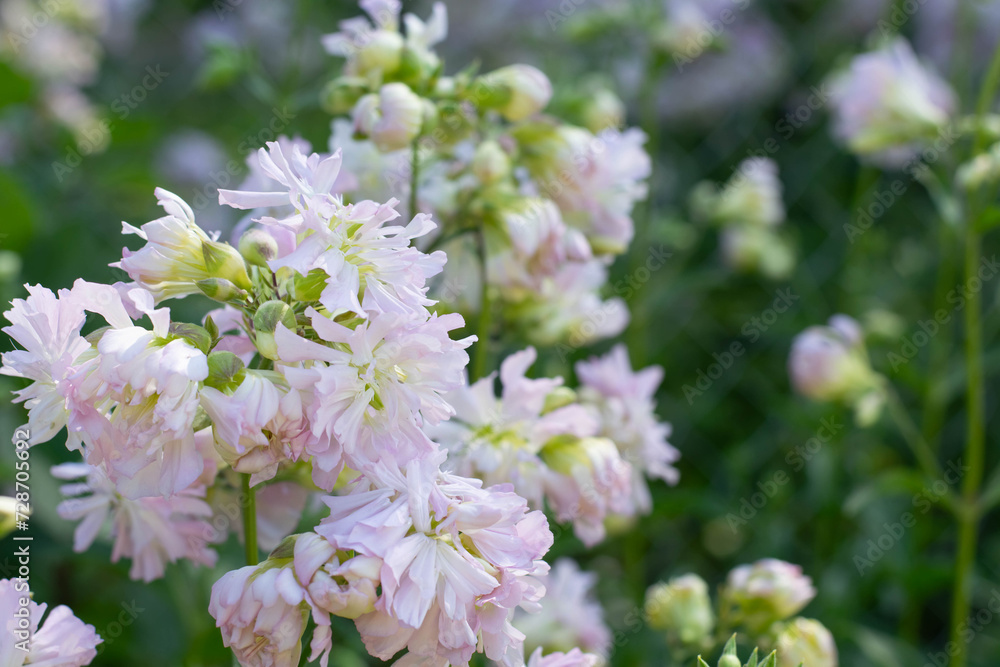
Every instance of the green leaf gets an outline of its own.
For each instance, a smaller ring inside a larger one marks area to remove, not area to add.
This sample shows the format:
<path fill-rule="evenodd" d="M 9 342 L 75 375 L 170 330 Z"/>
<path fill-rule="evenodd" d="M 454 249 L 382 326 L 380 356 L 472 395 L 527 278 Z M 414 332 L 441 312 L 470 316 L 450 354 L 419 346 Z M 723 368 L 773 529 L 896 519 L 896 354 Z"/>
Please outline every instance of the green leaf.
<path fill-rule="evenodd" d="M 760 667 L 776 667 L 776 663 L 777 657 L 776 651 L 772 651 L 772 653 L 765 658 L 760 664 Z"/>
<path fill-rule="evenodd" d="M 697 667 L 710 667 L 702 658 L 701 656 L 698 656 L 698 663 Z"/>
<path fill-rule="evenodd" d="M 194 324 L 184 323 L 171 323 L 169 330 L 169 340 L 181 339 L 185 340 L 207 355 L 211 349 L 213 338 L 205 328 Z"/>
<path fill-rule="evenodd" d="M 208 355 L 209 376 L 205 381 L 206 385 L 223 392 L 230 392 L 239 387 L 245 377 L 245 365 L 241 359 L 232 352 L 224 351 L 215 351 Z"/>
<path fill-rule="evenodd" d="M 747 662 L 746 667 L 758 667 L 758 650 L 756 647 L 750 657 L 749 661 Z"/>

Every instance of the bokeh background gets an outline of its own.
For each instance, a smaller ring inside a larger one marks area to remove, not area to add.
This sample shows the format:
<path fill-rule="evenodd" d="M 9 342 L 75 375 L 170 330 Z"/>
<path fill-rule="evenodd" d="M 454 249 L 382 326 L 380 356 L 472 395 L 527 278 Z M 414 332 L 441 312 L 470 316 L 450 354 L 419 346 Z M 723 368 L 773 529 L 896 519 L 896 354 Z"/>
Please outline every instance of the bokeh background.
<path fill-rule="evenodd" d="M 614 267 L 610 289 L 628 297 L 634 320 L 625 336 L 636 367 L 659 363 L 665 370 L 658 412 L 675 427 L 671 442 L 682 451 L 680 485 L 654 484 L 655 511 L 591 551 L 562 530 L 552 556 L 570 556 L 600 575 L 597 591 L 616 639 L 612 665 L 665 666 L 665 640 L 644 625 L 639 610 L 646 587 L 671 576 L 694 571 L 716 586 L 734 565 L 772 556 L 802 565 L 820 592 L 803 614 L 821 620 L 835 634 L 843 666 L 906 667 L 929 664 L 947 640 L 955 529 L 934 494 L 912 470 L 908 452 L 888 420 L 861 431 L 845 409 L 808 403 L 792 394 L 785 368 L 793 335 L 839 311 L 867 323 L 872 364 L 896 383 L 912 415 L 945 462 L 962 459 L 963 431 L 960 313 L 905 365 L 890 362 L 935 309 L 938 272 L 960 273 L 946 258 L 956 239 L 936 215 L 924 190 L 907 175 L 863 167 L 831 139 L 823 83 L 829 73 L 880 36 L 900 32 L 956 87 L 965 110 L 1000 35 L 1000 3 L 950 0 L 718 0 L 714 2 L 577 0 L 458 0 L 449 3 L 451 36 L 440 48 L 449 72 L 475 58 L 488 70 L 514 61 L 537 65 L 556 85 L 554 108 L 572 119 L 594 87 L 610 87 L 627 103 L 629 123 L 645 129 L 655 164 L 649 205 L 636 212 L 638 239 Z M 203 226 L 228 234 L 238 214 L 215 205 L 215 189 L 235 185 L 246 175 L 244 158 L 277 131 L 325 148 L 331 119 L 319 106 L 320 91 L 341 65 L 322 51 L 318 38 L 358 11 L 352 2 L 249 0 L 181 1 L 55 0 L 45 22 L 65 22 L 88 39 L 59 35 L 27 40 L 17 58 L 7 43 L 0 64 L 0 301 L 19 297 L 26 282 L 66 288 L 78 277 L 107 283 L 124 275 L 106 265 L 121 254 L 121 220 L 140 224 L 158 216 L 152 188 L 163 186 L 191 202 Z M 106 541 L 83 554 L 72 554 L 72 525 L 57 517 L 58 486 L 46 466 L 69 458 L 54 442 L 32 450 L 33 534 L 31 583 L 38 600 L 67 604 L 106 639 L 95 665 L 211 666 L 232 664 L 206 609 L 211 582 L 242 562 L 235 539 L 223 548 L 216 571 L 177 565 L 151 586 L 128 581 L 128 563 L 111 564 Z M 721 262 L 717 234 L 689 220 L 688 193 L 701 180 L 725 181 L 743 159 L 762 152 L 778 162 L 789 218 L 785 231 L 797 250 L 796 268 L 783 280 L 736 274 Z M 711 33 L 712 44 L 686 62 L 658 54 L 657 45 L 672 29 L 664 9 L 688 3 L 733 19 L 694 27 Z M 983 523 L 973 608 L 977 612 L 1000 594 L 1000 539 L 995 516 Z M 998 281 L 984 286 L 987 377 L 1000 368 Z M 1000 614 L 993 614 L 973 640 L 971 665 L 1000 665 Z M 370 664 L 349 623 L 335 627 L 338 667 Z M 547 353 L 536 372 L 570 373 L 572 361 L 609 348 L 612 342 L 589 349 Z M 899 181 L 903 190 L 857 239 L 844 230 Z M 916 509 L 917 523 L 872 559 L 870 548 L 904 512 Z M 988 470 L 999 460 L 995 382 L 988 393 Z M 0 434 L 13 434 L 24 412 L 0 401 Z M 13 478 L 13 449 L 0 448 L 0 488 Z M 0 545 L 0 577 L 13 576 L 12 541 Z M 637 272 L 653 250 L 671 255 L 657 271 Z M 172 304 L 179 317 L 200 315 L 200 303 Z M 430 3 L 406 2 L 405 9 L 426 15 Z M 944 369 L 942 382 L 927 383 L 928 368 Z M 8 378 L 0 378 L 3 396 L 18 386 Z M 859 573 L 857 557 L 873 560 Z M 745 352 L 726 356 L 737 341 Z"/>

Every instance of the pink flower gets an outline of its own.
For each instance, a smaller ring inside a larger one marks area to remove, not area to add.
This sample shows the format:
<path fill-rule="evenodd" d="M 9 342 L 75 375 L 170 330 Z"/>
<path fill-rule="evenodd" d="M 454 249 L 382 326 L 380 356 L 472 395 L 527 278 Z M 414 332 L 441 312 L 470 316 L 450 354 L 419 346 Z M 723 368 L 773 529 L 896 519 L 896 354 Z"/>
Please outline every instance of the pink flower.
<path fill-rule="evenodd" d="M 193 424 L 199 404 L 199 384 L 208 377 L 207 356 L 184 339 L 177 338 L 164 343 L 164 336 L 133 326 L 126 328 L 113 328 L 105 332 L 97 344 L 98 356 L 75 376 L 70 426 L 88 445 L 88 463 L 105 466 L 109 476 L 123 495 L 133 498 L 157 494 L 169 495 L 189 487 L 204 469 L 204 461 L 195 448 Z"/>
<path fill-rule="evenodd" d="M 680 457 L 680 453 L 666 441 L 671 431 L 670 424 L 660 422 L 655 413 L 655 394 L 662 380 L 664 370 L 656 366 L 633 372 L 625 345 L 617 345 L 610 353 L 603 357 L 577 363 L 575 368 L 582 385 L 580 392 L 581 401 L 595 410 L 601 424 L 599 434 L 613 440 L 626 460 L 633 465 L 632 499 L 639 511 L 648 512 L 651 508 L 651 500 L 644 475 L 662 479 L 673 485 L 678 481 L 679 473 L 673 465 Z"/>
<path fill-rule="evenodd" d="M 563 126 L 557 130 L 558 136 L 553 145 L 553 150 L 533 173 L 542 192 L 556 201 L 569 224 L 583 230 L 590 240 L 597 254 L 621 254 L 635 234 L 631 214 L 634 204 L 647 196 L 647 180 L 651 171 L 651 161 L 643 146 L 647 136 L 635 127 L 622 132 L 616 129 L 607 129 L 595 136 L 582 128 Z"/>
<path fill-rule="evenodd" d="M 82 667 L 89 664 L 97 655 L 96 646 L 102 642 L 92 625 L 83 624 L 67 606 L 58 606 L 52 609 L 43 621 L 48 604 L 33 602 L 26 579 L 5 579 L 0 581 L 0 616 L 3 620 L 0 629 L 3 633 L 4 641 L 0 643 L 0 665 L 7 667 L 20 667 L 24 665 L 36 665 L 40 667 Z"/>
<path fill-rule="evenodd" d="M 251 484 L 256 484 L 270 479 L 276 474 L 279 464 L 285 461 L 293 462 L 299 459 L 311 438 L 308 422 L 305 417 L 302 398 L 297 390 L 280 387 L 275 383 L 282 378 L 276 374 L 248 370 L 243 381 L 231 395 L 210 387 L 203 387 L 200 392 L 201 405 L 212 420 L 217 446 L 224 460 L 238 472 L 252 474 Z"/>
<path fill-rule="evenodd" d="M 76 360 L 91 347 L 80 334 L 86 316 L 82 304 L 71 296 L 70 290 L 61 290 L 58 296 L 40 286 L 25 286 L 30 295 L 26 300 L 16 299 L 12 301 L 12 308 L 3 314 L 11 324 L 1 330 L 25 349 L 3 353 L 0 373 L 33 381 L 28 387 L 16 392 L 16 402 L 24 402 L 29 412 L 28 428 L 32 443 L 47 442 L 67 424 L 68 412 L 64 395 L 66 380 Z"/>
<path fill-rule="evenodd" d="M 231 649 L 243 667 L 296 667 L 299 663 L 301 652 L 301 638 L 304 631 L 308 612 L 304 591 L 297 581 L 291 568 L 268 568 L 248 566 L 226 574 L 213 585 L 209 609 L 222 633 L 223 643 Z M 325 655 L 322 664 L 326 665 Z"/>
<path fill-rule="evenodd" d="M 374 612 L 359 617 L 356 622 L 370 653 L 386 660 L 406 646 L 409 650 L 408 663 L 444 664 L 466 665 L 480 644 L 488 657 L 506 664 L 517 664 L 523 638 L 510 624 L 510 616 L 517 605 L 535 606 L 541 595 L 541 586 L 534 577 L 548 570 L 541 558 L 553 542 L 542 513 L 527 511 L 526 501 L 502 487 L 483 489 L 477 481 L 436 472 L 437 459 L 411 462 L 404 472 L 385 467 L 372 475 L 373 491 L 360 488 L 350 496 L 325 498 L 332 514 L 315 530 L 337 548 L 383 559 L 381 578 L 382 592 Z"/>
<path fill-rule="evenodd" d="M 464 350 L 475 338 L 453 341 L 448 336 L 449 331 L 462 326 L 462 318 L 456 314 L 423 318 L 410 315 L 378 314 L 350 329 L 310 309 L 307 313 L 317 334 L 331 346 L 304 340 L 280 326 L 275 335 L 282 362 L 315 362 L 308 368 L 283 367 L 282 371 L 292 387 L 315 392 L 315 399 L 308 409 L 314 437 L 331 438 L 342 444 L 350 466 L 358 470 L 385 456 L 393 456 L 400 463 L 436 449 L 419 428 L 424 423 L 434 424 L 451 416 L 453 409 L 444 397 L 447 392 L 463 383 L 468 357 Z"/>
<path fill-rule="evenodd" d="M 227 573 L 213 585 L 209 610 L 222 632 L 224 644 L 232 649 L 240 663 L 246 667 L 296 667 L 301 653 L 301 638 L 310 613 L 316 625 L 311 645 L 310 663 L 318 659 L 323 667 L 327 666 L 332 645 L 330 614 L 352 618 L 371 611 L 376 597 L 377 578 L 381 560 L 359 555 L 341 561 L 337 551 L 325 540 L 313 532 L 287 538 L 264 563 Z"/>
<path fill-rule="evenodd" d="M 593 597 L 593 589 L 596 583 L 596 575 L 581 571 L 574 561 L 564 558 L 555 562 L 549 575 L 543 580 L 547 592 L 541 603 L 541 610 L 536 613 L 517 612 L 513 625 L 526 636 L 525 643 L 528 648 L 542 647 L 550 651 L 568 651 L 579 647 L 590 653 L 606 657 L 611 647 L 611 633 L 603 618 L 604 613 L 602 607 Z"/>
<path fill-rule="evenodd" d="M 110 516 L 112 525 L 111 532 L 114 542 L 112 561 L 116 562 L 123 557 L 132 559 L 130 577 L 148 582 L 163 576 L 166 565 L 184 558 L 206 566 L 215 565 L 216 553 L 206 547 L 214 532 L 208 522 L 212 514 L 211 508 L 205 503 L 205 487 L 191 487 L 169 498 L 147 497 L 131 500 L 119 495 L 103 469 L 84 464 L 67 463 L 52 467 L 52 475 L 63 480 L 80 480 L 60 488 L 66 499 L 59 504 L 58 513 L 65 520 L 80 520 L 74 534 L 74 551 L 81 552 L 90 547 Z"/>
<path fill-rule="evenodd" d="M 582 653 L 577 647 L 566 653 L 553 653 L 543 657 L 541 648 L 537 648 L 527 663 L 527 667 L 597 667 L 603 664 L 603 660 L 600 656 Z"/>
<path fill-rule="evenodd" d="M 508 483 L 534 507 L 541 508 L 547 500 L 561 521 L 573 521 L 578 535 L 590 545 L 604 539 L 603 520 L 609 512 L 626 513 L 631 511 L 629 499 L 633 469 L 620 455 L 614 443 L 605 438 L 597 437 L 600 425 L 593 411 L 575 402 L 571 391 L 568 398 L 556 392 L 562 385 L 562 378 L 528 379 L 525 374 L 536 358 L 535 349 L 529 348 L 509 356 L 501 365 L 502 398 L 494 396 L 495 375 L 484 378 L 473 385 L 455 390 L 447 398 L 457 411 L 454 418 L 426 431 L 449 450 L 449 464 L 461 473 L 479 477 L 489 484 Z"/>

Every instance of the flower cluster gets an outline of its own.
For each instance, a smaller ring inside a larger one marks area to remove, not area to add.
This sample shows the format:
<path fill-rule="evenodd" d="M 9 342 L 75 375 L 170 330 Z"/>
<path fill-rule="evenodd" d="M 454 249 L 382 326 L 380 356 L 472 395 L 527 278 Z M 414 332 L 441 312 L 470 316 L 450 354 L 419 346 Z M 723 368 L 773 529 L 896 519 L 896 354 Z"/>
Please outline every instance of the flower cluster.
<path fill-rule="evenodd" d="M 490 300 L 499 301 L 504 319 L 532 342 L 548 344 L 569 339 L 578 345 L 619 334 L 628 322 L 628 311 L 620 299 L 602 299 L 609 259 L 625 250 L 633 236 L 632 208 L 645 196 L 651 161 L 642 147 L 646 137 L 637 129 L 622 130 L 594 121 L 595 131 L 563 123 L 543 113 L 553 93 L 548 77 L 532 66 L 516 64 L 478 75 L 470 69 L 454 76 L 443 76 L 441 60 L 432 49 L 447 33 L 445 6 L 437 3 L 427 23 L 410 14 L 399 18 L 400 2 L 361 2 L 371 20 L 361 17 L 341 23 L 341 31 L 324 39 L 329 52 L 347 59 L 343 75 L 330 82 L 325 97 L 329 112 L 353 119 L 333 121 L 335 144 L 353 143 L 346 167 L 354 174 L 356 186 L 345 191 L 347 198 L 379 198 L 388 183 L 397 194 L 441 220 L 444 229 L 432 242 L 447 249 L 453 261 L 435 290 L 470 313 L 490 307 Z M 470 281 L 463 256 L 483 258 L 485 266 L 477 281 Z"/>
<path fill-rule="evenodd" d="M 714 613 L 707 583 L 697 575 L 687 574 L 653 586 L 646 592 L 645 613 L 650 626 L 664 633 L 672 647 L 682 651 L 705 651 L 713 649 L 716 636 L 737 630 L 747 634 L 760 648 L 778 648 L 778 655 L 769 659 L 772 665 L 796 667 L 801 663 L 826 667 L 837 667 L 837 651 L 830 632 L 818 621 L 795 616 L 816 596 L 810 577 L 804 576 L 800 567 L 775 559 L 765 559 L 754 563 L 737 567 L 730 572 L 718 600 L 718 612 Z M 735 655 L 735 643 L 729 642 L 719 666 L 740 665 Z M 731 661 L 726 663 L 726 655 L 732 655 Z"/>
<path fill-rule="evenodd" d="M 647 473 L 675 483 L 678 473 L 671 465 L 678 453 L 665 441 L 670 429 L 655 419 L 651 397 L 660 379 L 660 369 L 653 368 L 633 374 L 624 348 L 616 348 L 608 358 L 579 363 L 577 369 L 583 383 L 579 395 L 564 386 L 561 378 L 528 379 L 526 373 L 537 357 L 533 347 L 508 356 L 500 367 L 501 396 L 494 395 L 495 374 L 459 388 L 447 396 L 457 412 L 453 418 L 429 430 L 450 451 L 449 462 L 460 474 L 472 475 L 493 483 L 509 482 L 535 507 L 549 506 L 560 521 L 572 521 L 578 538 L 591 546 L 605 537 L 605 520 L 610 514 L 631 516 L 651 508 L 645 477 Z"/>
<path fill-rule="evenodd" d="M 348 62 L 326 91 L 325 104 L 352 120 L 335 122 L 329 153 L 314 153 L 307 142 L 281 137 L 250 155 L 245 182 L 219 192 L 219 205 L 246 212 L 229 243 L 204 230 L 187 201 L 161 188 L 154 191 L 164 216 L 122 229 L 137 244 L 112 265 L 129 277 L 113 286 L 80 281 L 56 293 L 36 285 L 8 311 L 5 332 L 20 348 L 4 354 L 0 372 L 21 379 L 33 446 L 67 431 L 66 447 L 81 458 L 50 470 L 63 484 L 59 516 L 76 523 L 74 549 L 81 552 L 110 532 L 112 560 L 129 559 L 131 577 L 152 582 L 179 559 L 214 568 L 219 558 L 214 548 L 234 535 L 245 542 L 248 566 L 224 574 L 213 587 L 209 611 L 242 666 L 297 666 L 307 623 L 315 623 L 310 657 L 328 665 L 333 615 L 352 620 L 371 655 L 405 665 L 468 665 L 476 652 L 505 667 L 592 667 L 607 657 L 611 636 L 590 594 L 594 579 L 562 561 L 550 578 L 543 558 L 554 541 L 544 511 L 572 525 L 588 546 L 604 538 L 609 517 L 637 515 L 652 509 L 647 477 L 676 483 L 678 453 L 667 441 L 671 429 L 654 415 L 661 368 L 633 372 L 625 347 L 577 365 L 578 392 L 558 378 L 529 379 L 535 348 L 513 353 L 500 364 L 503 394 L 495 396 L 493 374 L 468 384 L 469 348 L 478 338 L 465 332 L 463 297 L 473 295 L 484 322 L 494 308 L 537 341 L 578 343 L 619 333 L 629 318 L 622 301 L 601 298 L 610 262 L 633 238 L 631 209 L 644 195 L 649 162 L 639 130 L 581 129 L 541 115 L 553 92 L 545 74 L 525 64 L 446 78 L 433 48 L 448 30 L 442 4 L 427 22 L 401 12 L 397 0 L 364 0 L 365 18 L 347 21 L 323 45 Z M 194 296 L 215 302 L 198 324 L 173 320 L 169 303 Z M 450 290 L 444 247 L 480 284 L 468 294 Z M 330 515 L 306 532 L 295 532 L 309 500 L 327 505 Z M 547 585 L 556 598 L 542 606 Z M 257 547 L 272 551 L 259 564 Z M 411 172 L 393 181 L 401 164 Z M 410 202 L 404 218 L 398 197 Z"/>
<path fill-rule="evenodd" d="M 795 259 L 794 251 L 788 240 L 775 231 L 785 220 L 786 216 L 777 164 L 769 158 L 756 157 L 745 160 L 739 165 L 731 179 L 720 189 L 715 184 L 706 182 L 697 185 L 691 195 L 693 215 L 697 218 L 721 227 L 720 244 L 725 262 L 737 271 L 756 272 L 773 279 L 788 277 L 794 267 Z"/>

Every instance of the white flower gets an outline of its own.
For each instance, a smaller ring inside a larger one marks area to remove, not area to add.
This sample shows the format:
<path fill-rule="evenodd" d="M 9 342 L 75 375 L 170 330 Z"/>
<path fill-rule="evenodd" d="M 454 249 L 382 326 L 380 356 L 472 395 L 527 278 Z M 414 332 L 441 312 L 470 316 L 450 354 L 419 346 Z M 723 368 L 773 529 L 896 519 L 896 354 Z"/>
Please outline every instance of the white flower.
<path fill-rule="evenodd" d="M 524 605 L 534 608 L 543 590 L 535 576 L 544 574 L 548 567 L 540 559 L 553 542 L 541 512 L 528 512 L 524 500 L 503 488 L 482 489 L 478 481 L 436 472 L 440 457 L 409 463 L 404 474 L 397 469 L 382 469 L 370 478 L 377 486 L 368 492 L 360 488 L 352 495 L 326 498 L 332 514 L 315 530 L 338 548 L 381 559 L 381 594 L 374 612 L 357 618 L 357 626 L 371 655 L 387 660 L 406 646 L 411 654 L 402 664 L 443 664 L 466 665 L 477 647 L 489 658 L 507 665 L 518 664 L 523 636 L 509 624 L 514 608 Z"/>
<path fill-rule="evenodd" d="M 834 134 L 857 154 L 883 166 L 896 167 L 903 165 L 929 140 L 933 140 L 949 121 L 956 107 L 955 96 L 948 84 L 918 61 L 909 44 L 900 37 L 875 51 L 857 56 L 847 70 L 835 76 L 832 82 L 831 104 L 834 110 Z"/>
<path fill-rule="evenodd" d="M 621 132 L 616 129 L 607 129 L 595 135 L 582 128 L 565 125 L 556 129 L 550 138 L 537 144 L 521 145 L 529 154 L 529 165 L 539 193 L 557 201 L 567 223 L 582 230 L 590 240 L 596 254 L 621 254 L 635 234 L 631 213 L 635 203 L 645 198 L 647 193 L 646 180 L 651 172 L 651 160 L 642 146 L 646 141 L 646 134 L 634 128 Z"/>
<path fill-rule="evenodd" d="M 249 281 L 241 260 L 237 261 L 235 270 L 226 270 L 217 275 L 206 263 L 206 247 L 220 249 L 223 244 L 217 244 L 196 224 L 193 211 L 179 196 L 158 187 L 155 191 L 159 204 L 168 215 L 137 228 L 123 221 L 123 233 L 137 235 L 147 243 L 138 251 L 123 250 L 123 259 L 111 265 L 125 271 L 137 284 L 153 293 L 157 302 L 199 293 L 198 281 L 215 277 L 228 279 L 242 289 L 249 288 Z"/>

